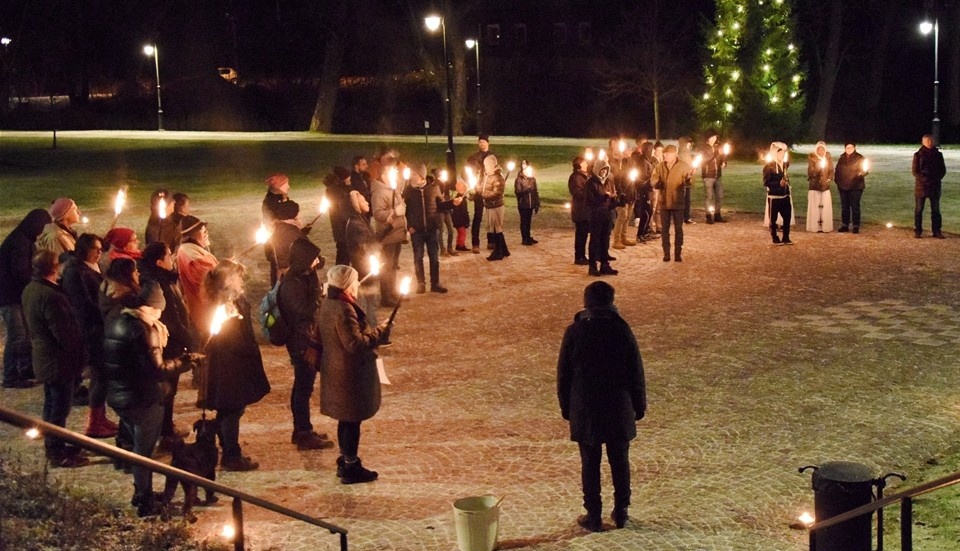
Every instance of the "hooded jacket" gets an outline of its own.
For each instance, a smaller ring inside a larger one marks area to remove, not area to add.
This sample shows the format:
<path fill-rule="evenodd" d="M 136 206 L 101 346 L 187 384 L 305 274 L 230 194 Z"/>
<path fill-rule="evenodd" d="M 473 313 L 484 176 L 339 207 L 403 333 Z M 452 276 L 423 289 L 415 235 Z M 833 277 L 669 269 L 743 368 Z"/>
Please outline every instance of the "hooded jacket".
<path fill-rule="evenodd" d="M 311 336 L 315 324 L 321 298 L 320 284 L 316 268 L 310 268 L 313 261 L 319 257 L 321 249 L 306 238 L 295 240 L 290 249 L 290 268 L 282 279 L 278 293 L 280 312 L 292 331 L 286 345 L 288 352 L 292 355 L 302 354 L 309 348 L 319 349 L 319 342 L 314 340 Z"/>
<path fill-rule="evenodd" d="M 40 209 L 34 209 L 13 229 L 0 246 L 0 306 L 4 306 L 21 304 L 21 295 L 31 279 L 32 269 L 32 258 L 36 251 L 36 241 L 46 225 L 52 220 L 47 210 Z"/>
<path fill-rule="evenodd" d="M 832 158 L 827 151 L 822 159 L 814 152 L 809 154 L 808 159 L 807 175 L 810 191 L 818 191 L 822 192 L 830 190 L 831 185 L 834 175 L 834 166 Z M 821 167 L 821 160 L 825 160 L 825 166 Z"/>
<path fill-rule="evenodd" d="M 480 187 L 485 209 L 489 209 L 498 208 L 504 206 L 504 196 L 506 183 L 496 157 L 490 153 L 483 160 L 484 173 Z"/>
<path fill-rule="evenodd" d="M 617 206 L 617 194 L 613 179 L 610 173 L 610 165 L 606 160 L 598 159 L 594 164 L 592 174 L 586 183 L 586 203 L 589 220 L 596 221 L 609 220 L 611 211 Z"/>

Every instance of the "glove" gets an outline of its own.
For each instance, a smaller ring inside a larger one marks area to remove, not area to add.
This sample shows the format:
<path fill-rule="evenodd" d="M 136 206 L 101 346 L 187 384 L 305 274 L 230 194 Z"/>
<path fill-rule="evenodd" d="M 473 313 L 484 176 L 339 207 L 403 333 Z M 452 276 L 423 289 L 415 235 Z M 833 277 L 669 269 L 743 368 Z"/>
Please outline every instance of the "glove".
<path fill-rule="evenodd" d="M 390 335 L 392 331 L 394 324 L 391 322 L 384 321 L 378 325 L 378 329 L 381 331 L 379 343 L 377 344 L 386 344 L 390 342 Z"/>
<path fill-rule="evenodd" d="M 183 373 L 190 371 L 203 364 L 206 357 L 204 354 L 196 353 L 185 353 L 179 358 L 181 363 L 178 372 Z"/>
<path fill-rule="evenodd" d="M 406 212 L 406 208 L 405 204 L 401 203 L 401 204 L 396 206 L 394 209 L 395 216 L 400 217 L 404 217 Z"/>
<path fill-rule="evenodd" d="M 307 225 L 302 228 L 301 233 L 305 236 L 309 235 L 313 228 L 313 226 L 311 225 Z"/>

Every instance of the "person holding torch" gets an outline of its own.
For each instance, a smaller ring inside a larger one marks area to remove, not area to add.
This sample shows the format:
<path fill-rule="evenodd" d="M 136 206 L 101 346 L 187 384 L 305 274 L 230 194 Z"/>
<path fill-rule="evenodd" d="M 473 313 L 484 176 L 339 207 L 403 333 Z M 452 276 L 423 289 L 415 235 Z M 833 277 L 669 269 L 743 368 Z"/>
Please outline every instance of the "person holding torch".
<path fill-rule="evenodd" d="M 406 206 L 398 186 L 399 174 L 396 160 L 391 157 L 383 158 L 380 174 L 372 184 L 372 200 L 371 209 L 375 223 L 375 228 L 379 237 L 383 255 L 383 264 L 380 276 L 381 306 L 389 307 L 395 305 L 399 297 L 396 288 L 397 274 L 399 270 L 399 259 L 402 245 L 407 239 Z"/>
<path fill-rule="evenodd" d="M 358 454 L 361 423 L 373 417 L 381 406 L 381 388 L 377 365 L 377 347 L 388 340 L 392 323 L 383 321 L 376 327 L 370 327 L 366 320 L 366 312 L 355 302 L 360 283 L 357 271 L 349 266 L 336 265 L 327 272 L 328 294 L 321 304 L 315 337 L 322 343 L 323 352 L 320 362 L 320 395 L 321 413 L 338 421 L 337 436 L 340 452 L 337 462 L 337 475 L 343 485 L 376 481 L 378 473 L 364 467 Z"/>
<path fill-rule="evenodd" d="M 701 177 L 703 181 L 705 193 L 706 224 L 727 222 L 721 215 L 721 209 L 723 197 L 722 170 L 726 165 L 726 161 L 728 146 L 721 146 L 718 142 L 719 133 L 715 130 L 709 130 L 706 134 L 706 141 L 701 147 L 699 153 L 701 160 Z"/>
<path fill-rule="evenodd" d="M 787 170 L 789 164 L 786 160 L 787 146 L 782 142 L 772 142 L 770 152 L 770 161 L 763 167 L 763 184 L 767 190 L 767 201 L 769 213 L 770 230 L 773 244 L 792 244 L 789 237 L 792 218 L 792 203 L 790 193 L 790 185 Z M 777 225 L 778 215 L 782 217 L 783 239 L 779 238 Z"/>
<path fill-rule="evenodd" d="M 835 178 L 839 191 L 841 202 L 841 226 L 837 232 L 846 232 L 859 233 L 861 218 L 860 202 L 865 186 L 865 177 L 869 170 L 866 159 L 856 150 L 856 144 L 849 142 L 844 146 L 844 152 L 837 161 L 835 172 Z M 850 226 L 852 220 L 852 231 Z"/>
<path fill-rule="evenodd" d="M 503 232 L 505 182 L 501 168 L 495 155 L 491 154 L 483 159 L 483 175 L 481 179 L 481 194 L 483 198 L 483 206 L 487 214 L 487 231 L 493 243 L 493 252 L 486 258 L 491 261 L 500 260 L 510 256 Z"/>
<path fill-rule="evenodd" d="M 535 245 L 539 242 L 531 236 L 532 216 L 540 210 L 540 199 L 536 180 L 532 168 L 527 160 L 523 159 L 520 164 L 520 169 L 515 180 L 514 187 L 520 218 L 520 229 L 522 240 L 521 244 L 527 246 Z"/>
<path fill-rule="evenodd" d="M 828 233 L 833 231 L 831 184 L 834 175 L 834 166 L 832 158 L 826 148 L 825 142 L 820 141 L 816 144 L 814 152 L 808 156 L 808 166 L 807 173 L 809 185 L 806 224 L 806 229 L 809 232 Z"/>

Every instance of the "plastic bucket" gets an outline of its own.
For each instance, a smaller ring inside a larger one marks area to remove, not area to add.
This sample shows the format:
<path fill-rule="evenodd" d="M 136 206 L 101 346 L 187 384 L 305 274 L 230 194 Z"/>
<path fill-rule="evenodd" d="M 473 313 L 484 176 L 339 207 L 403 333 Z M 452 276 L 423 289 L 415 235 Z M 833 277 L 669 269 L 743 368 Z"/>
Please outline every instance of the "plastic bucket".
<path fill-rule="evenodd" d="M 499 526 L 499 498 L 491 495 L 460 498 L 453 503 L 455 526 L 459 551 L 493 551 L 497 546 L 497 542 Z"/>

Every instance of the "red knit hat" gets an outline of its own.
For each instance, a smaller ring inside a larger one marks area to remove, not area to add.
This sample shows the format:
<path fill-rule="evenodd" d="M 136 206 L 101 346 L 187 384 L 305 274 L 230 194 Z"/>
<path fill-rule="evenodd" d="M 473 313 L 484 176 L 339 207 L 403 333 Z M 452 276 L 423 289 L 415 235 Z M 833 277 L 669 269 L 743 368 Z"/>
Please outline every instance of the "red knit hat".
<path fill-rule="evenodd" d="M 289 180 L 288 176 L 282 173 L 276 173 L 267 178 L 265 181 L 269 187 L 270 191 L 277 194 L 285 194 L 289 192 Z"/>
<path fill-rule="evenodd" d="M 107 234 L 104 236 L 103 241 L 109 244 L 111 248 L 122 250 L 135 238 L 135 233 L 133 229 L 122 227 L 116 227 L 109 230 Z"/>

